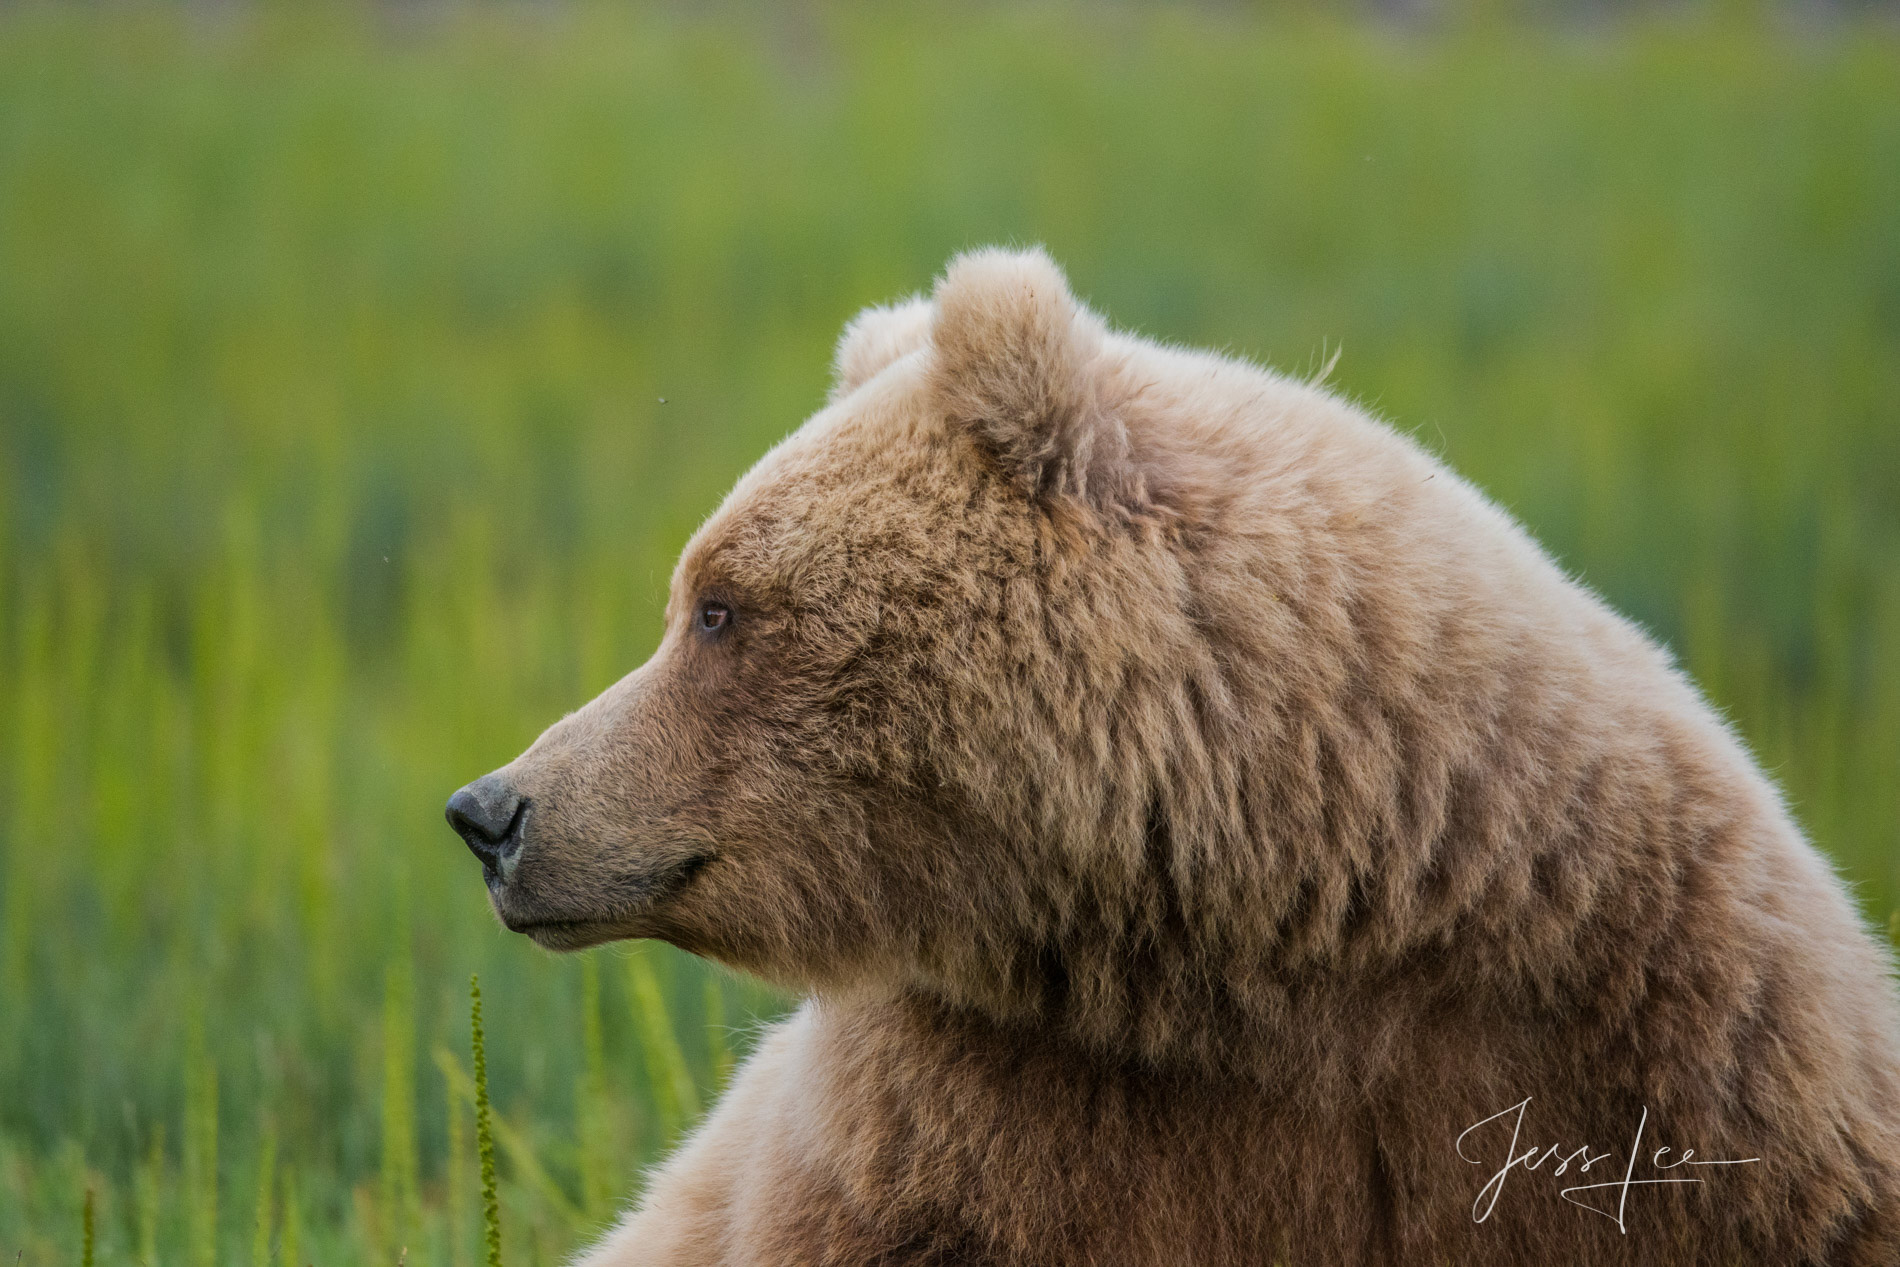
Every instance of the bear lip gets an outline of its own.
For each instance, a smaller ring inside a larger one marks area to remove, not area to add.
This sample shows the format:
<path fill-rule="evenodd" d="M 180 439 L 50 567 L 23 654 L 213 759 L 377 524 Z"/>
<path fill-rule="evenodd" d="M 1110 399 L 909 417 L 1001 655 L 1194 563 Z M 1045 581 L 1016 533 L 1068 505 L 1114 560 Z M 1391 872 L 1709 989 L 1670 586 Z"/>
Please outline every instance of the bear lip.
<path fill-rule="evenodd" d="M 623 935 L 615 931 L 613 922 L 593 920 L 547 920 L 519 924 L 504 922 L 510 930 L 528 937 L 544 949 L 555 951 L 573 951 L 585 949 L 617 938 Z"/>
<path fill-rule="evenodd" d="M 630 893 L 612 908 L 597 914 L 568 915 L 531 911 L 511 911 L 505 908 L 505 887 L 490 886 L 497 916 L 509 931 L 522 934 L 549 950 L 578 950 L 616 939 L 646 935 L 636 930 L 640 918 L 687 887 L 714 857 L 710 852 L 701 852 L 667 863 L 643 875 L 629 878 Z"/>

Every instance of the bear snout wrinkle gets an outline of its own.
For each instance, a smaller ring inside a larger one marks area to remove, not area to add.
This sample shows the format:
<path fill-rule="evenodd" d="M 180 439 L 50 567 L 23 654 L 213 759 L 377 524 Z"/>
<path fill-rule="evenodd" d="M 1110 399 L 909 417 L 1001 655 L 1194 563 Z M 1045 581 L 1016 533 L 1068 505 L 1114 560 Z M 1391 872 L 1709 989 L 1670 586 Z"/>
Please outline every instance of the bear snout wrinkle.
<path fill-rule="evenodd" d="M 445 808 L 446 820 L 483 864 L 485 874 L 505 879 L 512 870 L 520 852 L 523 822 L 528 803 L 504 780 L 492 773 L 460 789 L 450 798 Z"/>

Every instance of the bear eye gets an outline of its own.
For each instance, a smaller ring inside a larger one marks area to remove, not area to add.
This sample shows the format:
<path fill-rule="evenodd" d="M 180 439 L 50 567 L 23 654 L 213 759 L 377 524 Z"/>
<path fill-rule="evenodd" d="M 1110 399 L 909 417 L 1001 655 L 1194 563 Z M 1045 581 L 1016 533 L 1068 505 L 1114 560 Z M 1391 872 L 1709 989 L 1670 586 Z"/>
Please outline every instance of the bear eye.
<path fill-rule="evenodd" d="M 700 606 L 697 618 L 697 624 L 700 631 L 707 634 L 718 633 L 729 626 L 731 619 L 730 609 L 726 605 L 713 601 L 706 601 Z"/>

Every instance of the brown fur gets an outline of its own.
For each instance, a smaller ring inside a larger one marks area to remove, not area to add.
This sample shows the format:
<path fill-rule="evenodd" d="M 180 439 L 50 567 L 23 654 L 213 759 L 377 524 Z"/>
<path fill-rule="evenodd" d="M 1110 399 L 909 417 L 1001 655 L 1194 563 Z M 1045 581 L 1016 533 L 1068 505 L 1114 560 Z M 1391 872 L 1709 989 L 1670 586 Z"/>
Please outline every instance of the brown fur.
<path fill-rule="evenodd" d="M 1885 960 L 1750 758 L 1659 648 L 1560 573 L 1512 521 L 1415 446 L 1330 395 L 1235 362 L 1110 333 L 1039 253 L 979 252 L 954 263 L 930 300 L 865 313 L 846 331 L 832 403 L 743 479 L 681 558 L 659 652 L 501 772 L 529 801 L 520 863 L 494 900 L 505 921 L 555 948 L 654 936 L 812 995 L 747 1064 L 720 1106 L 588 1264 L 1399 1263 L 1889 1264 L 1900 1260 L 1900 1044 Z M 1620 1178 L 1642 1113 L 1654 1146 L 1755 1163 L 1703 1170 L 1701 1183 L 1630 1188 L 1624 1224 L 1560 1200 L 1559 1188 Z M 1461 1131 L 1529 1097 L 1521 1143 L 1617 1154 L 1582 1178 L 1513 1171 L 1487 1220 L 1473 1217 L 1510 1130 Z M 708 600 L 733 612 L 719 634 L 695 625 Z"/>

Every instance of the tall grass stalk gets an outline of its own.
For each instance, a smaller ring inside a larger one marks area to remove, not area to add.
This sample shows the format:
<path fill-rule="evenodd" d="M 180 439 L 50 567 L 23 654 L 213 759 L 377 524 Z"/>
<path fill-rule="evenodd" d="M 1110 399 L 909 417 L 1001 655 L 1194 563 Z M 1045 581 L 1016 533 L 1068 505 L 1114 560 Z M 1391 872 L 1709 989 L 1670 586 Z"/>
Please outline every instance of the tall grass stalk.
<path fill-rule="evenodd" d="M 551 1175 L 527 1136 L 498 1113 L 490 1113 L 489 1122 L 494 1144 L 509 1155 L 518 1185 L 538 1196 L 543 1207 L 568 1225 L 577 1226 L 585 1221 L 586 1216 Z M 477 1102 L 473 1079 L 463 1071 L 453 1056 L 438 1051 L 438 1063 L 471 1106 Z"/>
<path fill-rule="evenodd" d="M 482 1002 L 478 976 L 471 975 L 470 984 L 471 1010 L 471 1035 L 477 1148 L 479 1153 L 482 1202 L 482 1218 L 488 1267 L 502 1267 L 500 1217 L 482 1015 Z"/>
<path fill-rule="evenodd" d="M 95 1189 L 89 1185 L 85 1190 L 82 1212 L 82 1248 L 81 1261 L 82 1267 L 95 1267 Z"/>

